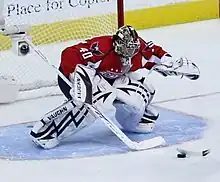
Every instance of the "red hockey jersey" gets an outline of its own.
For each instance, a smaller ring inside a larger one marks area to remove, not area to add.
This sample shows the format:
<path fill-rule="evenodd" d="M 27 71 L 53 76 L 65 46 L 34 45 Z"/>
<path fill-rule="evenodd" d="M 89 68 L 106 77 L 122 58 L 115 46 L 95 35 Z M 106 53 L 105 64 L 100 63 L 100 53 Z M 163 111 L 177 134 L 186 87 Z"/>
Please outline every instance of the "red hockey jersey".
<path fill-rule="evenodd" d="M 121 61 L 121 57 L 115 53 L 113 43 L 112 36 L 101 36 L 99 37 L 95 37 L 84 42 L 81 42 L 77 44 L 67 48 L 62 52 L 61 58 L 61 62 L 60 66 L 64 74 L 64 75 L 68 77 L 70 73 L 74 72 L 74 70 L 77 64 L 82 64 L 87 65 L 89 64 L 96 69 L 98 73 L 102 74 L 104 77 L 112 79 L 116 78 L 124 73 L 123 67 Z M 130 60 L 132 65 L 127 72 L 131 72 L 143 68 L 151 69 L 155 64 L 160 62 L 160 58 L 164 56 L 167 52 L 163 50 L 160 46 L 154 45 L 153 42 L 146 42 L 141 38 L 139 36 L 140 44 L 140 49 L 138 53 Z"/>

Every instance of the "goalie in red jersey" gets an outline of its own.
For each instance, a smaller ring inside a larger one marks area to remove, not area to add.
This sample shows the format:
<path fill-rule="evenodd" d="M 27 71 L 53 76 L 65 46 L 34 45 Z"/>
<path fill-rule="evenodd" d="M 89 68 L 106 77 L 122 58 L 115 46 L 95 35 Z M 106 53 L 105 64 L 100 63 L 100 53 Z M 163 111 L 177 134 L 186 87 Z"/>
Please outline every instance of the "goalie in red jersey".
<path fill-rule="evenodd" d="M 112 120 L 119 123 L 124 130 L 141 133 L 147 133 L 152 131 L 159 116 L 157 110 L 150 104 L 155 94 L 155 90 L 151 84 L 146 80 L 147 74 L 142 70 L 153 70 L 158 72 L 165 76 L 173 75 L 186 77 L 192 80 L 198 79 L 200 74 L 197 66 L 186 58 L 175 59 L 161 47 L 153 43 L 152 41 L 146 42 L 141 38 L 132 26 L 123 26 L 112 36 L 103 36 L 95 37 L 67 48 L 62 53 L 60 66 L 59 70 L 70 80 L 73 85 L 72 89 L 61 77 L 58 77 L 58 83 L 61 90 L 68 100 L 59 107 L 43 116 L 40 122 L 36 123 L 35 127 L 32 129 L 31 134 L 34 142 L 44 148 L 51 148 L 57 146 L 61 140 L 89 125 L 98 119 L 92 115 L 82 102 L 87 102 L 94 105 L 102 112 L 110 115 Z M 81 102 L 77 102 L 79 99 Z M 72 119 L 69 121 L 69 117 Z"/>

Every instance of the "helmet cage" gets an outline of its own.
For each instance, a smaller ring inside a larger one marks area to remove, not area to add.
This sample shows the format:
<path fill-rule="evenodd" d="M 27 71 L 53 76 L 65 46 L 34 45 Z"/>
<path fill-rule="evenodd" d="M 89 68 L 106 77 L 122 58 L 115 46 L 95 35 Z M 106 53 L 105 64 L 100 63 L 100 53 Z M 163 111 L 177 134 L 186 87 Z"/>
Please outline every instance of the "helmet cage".
<path fill-rule="evenodd" d="M 123 26 L 125 27 L 120 28 L 116 34 L 115 37 L 115 42 L 114 40 L 115 48 L 115 52 L 118 54 L 123 56 L 124 57 L 131 57 L 135 56 L 138 52 L 140 47 L 140 41 L 139 41 L 137 33 L 132 27 L 128 26 Z"/>
<path fill-rule="evenodd" d="M 140 47 L 140 43 L 138 39 L 137 42 L 133 42 L 133 41 L 127 43 L 123 42 L 125 41 L 119 40 L 115 42 L 115 52 L 124 57 L 131 57 L 135 56 L 138 52 Z"/>

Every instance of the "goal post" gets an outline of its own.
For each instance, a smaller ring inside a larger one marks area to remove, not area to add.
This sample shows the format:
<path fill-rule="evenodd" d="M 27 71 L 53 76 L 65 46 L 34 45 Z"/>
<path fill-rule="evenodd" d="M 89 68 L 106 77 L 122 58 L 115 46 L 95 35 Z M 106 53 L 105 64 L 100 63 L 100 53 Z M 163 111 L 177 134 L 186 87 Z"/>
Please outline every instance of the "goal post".
<path fill-rule="evenodd" d="M 117 0 L 117 6 L 118 20 L 118 28 L 119 28 L 124 25 L 124 0 Z"/>
<path fill-rule="evenodd" d="M 120 27 L 124 24 L 124 4 L 123 0 L 27 0 L 1 0 L 0 5 L 0 75 L 7 75 L 6 79 L 13 77 L 13 85 L 16 82 L 19 91 L 16 99 L 11 100 L 23 100 L 61 94 L 60 90 L 57 87 L 57 76 L 53 69 L 52 69 L 39 58 L 25 43 L 23 36 L 28 36 L 32 41 L 48 58 L 54 65 L 59 65 L 61 52 L 66 47 L 74 44 L 78 41 L 95 36 L 113 34 Z M 1 95 L 0 97 L 0 104 L 1 102 Z"/>

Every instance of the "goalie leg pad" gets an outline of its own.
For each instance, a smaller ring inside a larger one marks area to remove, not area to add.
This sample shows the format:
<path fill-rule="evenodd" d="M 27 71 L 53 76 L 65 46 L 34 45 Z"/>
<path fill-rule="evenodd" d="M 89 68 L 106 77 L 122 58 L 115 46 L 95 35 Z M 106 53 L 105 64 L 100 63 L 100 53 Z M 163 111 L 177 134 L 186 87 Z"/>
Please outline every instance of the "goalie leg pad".
<path fill-rule="evenodd" d="M 152 132 L 155 127 L 156 122 L 157 118 L 158 120 L 159 114 L 152 106 L 148 106 L 148 107 L 145 111 L 143 117 L 141 114 L 138 109 L 120 102 L 117 102 L 114 104 L 116 108 L 116 118 L 117 120 L 123 128 L 126 131 L 138 133 L 147 133 Z"/>
<path fill-rule="evenodd" d="M 113 83 L 113 87 L 117 88 L 116 89 L 116 93 L 117 99 L 118 100 L 126 104 L 134 107 L 142 111 L 142 115 L 144 113 L 145 105 L 147 105 L 149 101 L 150 97 L 150 93 L 148 91 L 143 85 L 143 84 L 126 76 L 123 76 L 119 78 Z"/>
<path fill-rule="evenodd" d="M 120 103 L 116 103 L 115 108 L 116 106 L 116 118 L 117 120 L 123 128 L 123 129 L 128 131 L 132 131 L 134 130 L 141 119 L 144 113 L 146 105 L 148 105 L 149 99 L 150 99 L 150 95 L 146 88 L 143 85 L 143 84 L 130 78 L 126 76 L 124 76 L 117 79 L 116 80 L 112 86 L 116 88 L 116 92 L 117 100 L 121 102 Z"/>
<path fill-rule="evenodd" d="M 155 127 L 156 122 L 157 118 L 158 120 L 159 114 L 155 108 L 149 105 L 145 110 L 143 117 L 142 117 L 140 122 L 138 124 L 136 128 L 136 132 L 145 133 L 152 132 Z"/>
<path fill-rule="evenodd" d="M 93 90 L 92 88 L 94 84 L 93 85 L 93 80 L 95 76 L 96 72 L 95 70 L 89 67 L 82 65 L 81 66 L 80 64 L 76 66 L 75 70 L 76 71 L 69 75 L 70 79 L 70 80 L 73 84 L 73 90 L 69 91 L 72 93 L 70 93 L 75 100 L 79 100 L 79 101 L 87 103 L 92 104 L 92 94 Z"/>
<path fill-rule="evenodd" d="M 134 107 L 118 101 L 114 103 L 114 105 L 116 108 L 116 119 L 123 129 L 124 131 L 135 132 L 136 132 L 136 128 L 139 123 L 140 119 L 141 120 L 143 113 L 138 109 Z"/>
<path fill-rule="evenodd" d="M 81 103 L 75 103 L 72 101 L 68 101 L 68 102 L 64 104 L 52 111 L 48 113 L 39 121 L 35 124 L 30 134 L 34 143 L 46 149 L 52 148 L 56 146 L 60 143 L 60 141 L 86 127 L 93 123 L 97 118 L 92 114 L 91 114 L 89 110 L 85 105 Z M 66 108 L 64 113 L 59 115 L 54 115 L 50 113 L 57 113 L 63 109 L 64 108 Z M 52 116 L 53 115 L 54 116 L 50 118 L 47 116 Z"/>
<path fill-rule="evenodd" d="M 147 91 L 149 95 L 148 104 L 150 104 L 154 97 L 155 93 L 155 89 L 153 85 L 151 84 L 147 78 L 147 77 L 149 73 L 149 70 L 148 72 L 145 68 L 144 70 L 136 70 L 138 71 L 128 73 L 127 76 L 131 79 L 137 81 L 143 85 Z"/>
<path fill-rule="evenodd" d="M 124 77 L 122 77 L 116 80 L 113 85 L 117 90 L 117 99 L 122 103 L 120 104 L 116 103 L 116 107 L 118 111 L 116 113 L 116 118 L 121 125 L 125 130 L 134 132 L 143 133 L 151 132 L 154 129 L 156 120 L 159 116 L 158 112 L 151 106 L 149 106 L 149 105 L 152 100 L 155 93 L 155 90 L 151 84 L 147 83 L 146 82 L 145 78 L 139 79 L 141 75 L 139 74 L 135 74 L 137 75 L 128 75 Z"/>
<path fill-rule="evenodd" d="M 116 98 L 116 89 L 109 84 L 102 76 L 98 75 L 96 75 L 94 79 L 93 90 L 93 105 L 95 105 L 99 110 L 102 113 L 108 114 L 108 117 L 110 113 L 112 115 L 110 116 L 115 116 L 115 108 L 113 105 L 113 103 Z"/>

